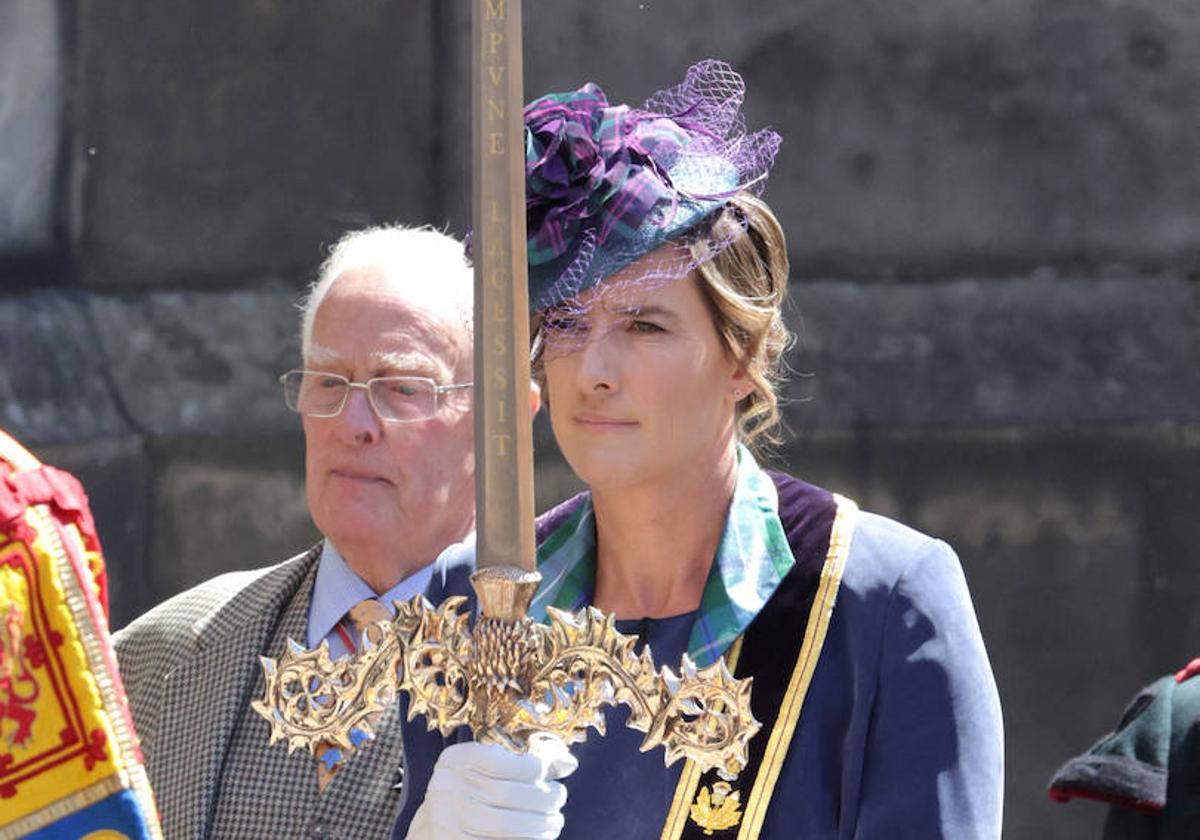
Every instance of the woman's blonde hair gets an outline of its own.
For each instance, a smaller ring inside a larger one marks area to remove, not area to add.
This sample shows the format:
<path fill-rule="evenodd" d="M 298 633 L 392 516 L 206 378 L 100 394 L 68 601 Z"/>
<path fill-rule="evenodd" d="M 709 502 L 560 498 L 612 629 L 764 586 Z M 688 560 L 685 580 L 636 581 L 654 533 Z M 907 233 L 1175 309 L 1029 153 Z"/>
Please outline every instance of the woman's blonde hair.
<path fill-rule="evenodd" d="M 784 232 L 772 211 L 763 201 L 747 193 L 740 193 L 729 200 L 708 228 L 708 234 L 690 244 L 697 263 L 699 286 L 727 352 L 746 371 L 754 387 L 737 405 L 737 427 L 740 440 L 752 447 L 779 442 L 778 430 L 781 418 L 777 389 L 781 379 L 782 356 L 791 342 L 791 335 L 783 320 L 782 305 L 787 293 L 789 266 Z M 718 252 L 710 259 L 702 259 L 713 241 L 722 243 Z"/>

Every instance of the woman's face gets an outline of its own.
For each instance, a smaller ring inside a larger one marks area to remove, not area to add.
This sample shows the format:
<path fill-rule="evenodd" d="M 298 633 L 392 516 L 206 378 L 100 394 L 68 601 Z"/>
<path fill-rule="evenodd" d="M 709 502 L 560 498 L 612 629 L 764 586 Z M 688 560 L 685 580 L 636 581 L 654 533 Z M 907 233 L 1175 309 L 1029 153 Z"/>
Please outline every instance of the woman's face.
<path fill-rule="evenodd" d="M 636 282 L 663 256 L 660 248 L 584 293 L 572 305 L 546 312 L 545 374 L 551 422 L 560 448 L 576 475 L 593 487 L 620 486 L 653 482 L 717 460 L 727 453 L 735 435 L 734 390 L 747 394 L 750 381 L 722 345 L 694 273 L 673 281 Z"/>

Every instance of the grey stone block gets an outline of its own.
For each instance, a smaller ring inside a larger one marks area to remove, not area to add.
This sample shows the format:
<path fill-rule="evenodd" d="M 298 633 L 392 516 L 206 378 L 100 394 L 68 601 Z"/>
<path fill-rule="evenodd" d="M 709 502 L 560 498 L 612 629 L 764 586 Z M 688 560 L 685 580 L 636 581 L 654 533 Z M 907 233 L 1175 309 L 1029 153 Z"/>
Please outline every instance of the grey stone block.
<path fill-rule="evenodd" d="M 1000 5 L 939 0 L 922 4 L 769 0 L 748 5 L 704 0 L 686 5 L 656 2 L 599 5 L 575 0 L 526 5 L 526 91 L 532 96 L 597 80 L 614 101 L 638 103 L 651 91 L 674 83 L 690 63 L 706 57 L 724 57 L 746 76 L 749 125 L 773 125 L 785 140 L 767 195 L 790 233 L 793 263 L 801 276 L 848 275 L 865 277 L 1027 271 L 1039 265 L 1071 266 L 1116 263 L 1191 267 L 1200 255 L 1200 199 L 1191 138 L 1200 133 L 1200 105 L 1192 93 L 1200 79 L 1196 51 L 1200 21 L 1186 3 L 1017 0 Z"/>
<path fill-rule="evenodd" d="M 69 471 L 79 479 L 87 494 L 104 554 L 110 592 L 110 626 L 116 630 L 155 604 L 158 599 L 150 586 L 147 538 L 151 527 L 148 507 L 151 499 L 151 479 L 150 468 L 142 439 L 138 437 L 100 438 L 84 441 L 32 447 L 32 451 L 45 463 Z"/>
<path fill-rule="evenodd" d="M 130 416 L 139 427 L 157 435 L 299 430 L 299 419 L 286 409 L 277 375 L 300 364 L 297 293 L 289 289 L 265 289 L 216 292 L 156 292 L 132 295 L 97 295 L 90 298 L 90 309 L 111 365 L 111 376 Z"/>
<path fill-rule="evenodd" d="M 0 5 L 0 258 L 42 255 L 54 245 L 58 190 L 58 165 L 62 127 L 64 65 L 60 39 L 58 2 L 43 0 L 8 0 Z"/>
<path fill-rule="evenodd" d="M 82 59 L 77 165 L 83 173 L 81 263 L 85 281 L 94 286 L 226 286 L 269 275 L 296 283 L 308 279 L 323 255 L 321 248 L 347 229 L 390 220 L 424 221 L 437 183 L 427 178 L 427 160 L 439 138 L 432 123 L 432 2 L 244 2 L 229 0 L 162 5 L 131 0 L 80 0 L 77 31 Z"/>
<path fill-rule="evenodd" d="M 1112 264 L 1190 268 L 1200 256 L 1200 191 L 1190 178 L 1200 110 L 1190 92 L 1197 84 L 1197 19 L 1179 2 L 1116 7 L 1094 0 L 1065 3 L 1019 0 L 1001 7 L 941 1 L 919 9 L 889 3 L 760 2 L 749 15 L 741 6 L 704 0 L 681 10 L 667 2 L 600 6 L 584 0 L 525 4 L 526 90 L 529 96 L 597 79 L 615 101 L 640 102 L 651 90 L 676 82 L 688 64 L 711 55 L 726 58 L 747 76 L 749 124 L 775 126 L 786 139 L 768 194 L 790 233 L 797 275 L 882 277 L 1025 272 L 1042 265 L 1076 268 Z M 449 223 L 460 234 L 469 224 L 469 18 L 466 4 L 431 3 L 189 4 L 168 11 L 128 1 L 101 3 L 83 2 L 79 26 L 85 64 L 78 165 L 84 173 L 82 263 L 88 281 L 99 285 L 228 284 L 268 274 L 299 282 L 319 259 L 318 246 L 350 227 L 389 218 Z"/>
<path fill-rule="evenodd" d="M 304 495 L 302 438 L 297 434 L 209 436 L 181 435 L 153 443 L 151 450 L 154 465 L 152 566 L 147 580 L 158 601 L 223 572 L 263 567 L 282 561 L 310 547 L 319 537 L 309 520 Z"/>
<path fill-rule="evenodd" d="M 786 419 L 795 430 L 817 429 L 1006 426 L 1066 427 L 1169 422 L 1186 423 L 1200 421 L 1200 307 L 1196 285 L 1176 276 L 1103 276 L 1066 280 L 1037 276 L 1005 281 L 961 281 L 927 284 L 792 283 L 790 322 L 800 337 L 789 361 L 794 372 L 787 389 Z"/>
<path fill-rule="evenodd" d="M 105 437 L 123 437 L 133 432 L 109 383 L 107 367 L 85 305 L 77 294 L 31 292 L 0 295 L 0 425 L 28 445 L 81 441 Z"/>

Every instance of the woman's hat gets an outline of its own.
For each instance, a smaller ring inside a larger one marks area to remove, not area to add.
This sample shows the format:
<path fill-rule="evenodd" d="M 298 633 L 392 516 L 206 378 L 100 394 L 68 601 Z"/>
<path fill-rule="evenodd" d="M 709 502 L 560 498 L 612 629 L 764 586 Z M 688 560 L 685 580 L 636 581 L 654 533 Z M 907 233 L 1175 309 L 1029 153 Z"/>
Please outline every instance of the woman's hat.
<path fill-rule="evenodd" d="M 781 140 L 771 128 L 747 134 L 741 110 L 745 89 L 742 77 L 723 61 L 707 60 L 691 66 L 681 84 L 653 95 L 639 108 L 610 104 L 600 86 L 589 82 L 574 92 L 545 94 L 525 107 L 527 237 L 530 307 L 536 311 L 565 302 L 667 242 L 685 238 L 735 194 L 746 190 L 760 195 Z M 702 258 L 693 256 L 693 249 L 681 248 L 678 259 L 657 261 L 654 275 L 660 279 L 677 278 L 720 251 L 725 243 L 711 241 Z"/>

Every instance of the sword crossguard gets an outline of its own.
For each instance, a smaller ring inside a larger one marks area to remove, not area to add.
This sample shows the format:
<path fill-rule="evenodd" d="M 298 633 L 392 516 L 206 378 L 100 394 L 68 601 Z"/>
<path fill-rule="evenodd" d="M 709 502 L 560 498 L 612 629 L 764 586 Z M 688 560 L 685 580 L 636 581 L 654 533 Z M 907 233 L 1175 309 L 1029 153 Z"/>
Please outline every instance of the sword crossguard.
<path fill-rule="evenodd" d="M 751 678 L 734 679 L 723 659 L 699 670 L 685 654 L 678 675 L 665 667 L 656 671 L 648 649 L 635 654 L 636 640 L 615 630 L 615 619 L 590 606 L 574 614 L 548 607 L 549 624 L 536 623 L 525 614 L 541 576 L 534 572 L 504 566 L 482 568 L 471 577 L 483 612 L 471 629 L 461 596 L 450 598 L 435 608 L 421 596 L 397 604 L 393 621 L 377 623 L 383 634 L 366 633 L 359 655 L 331 661 L 326 644 L 310 652 L 292 643 L 278 662 L 263 656 L 266 695 L 251 706 L 270 723 L 270 743 L 286 740 L 290 752 L 302 747 L 315 755 L 322 743 L 339 746 L 343 759 L 367 742 L 379 717 L 401 689 L 409 694 L 408 720 L 424 715 L 428 729 L 447 735 L 460 726 L 469 725 L 476 739 L 524 753 L 533 735 L 551 732 L 569 745 L 585 741 L 589 727 L 605 733 L 603 707 L 620 704 L 629 707 L 628 727 L 644 732 L 642 752 L 662 745 L 667 766 L 682 758 L 693 759 L 702 773 L 714 768 L 731 780 L 747 763 L 749 741 L 761 727 L 750 711 Z"/>

